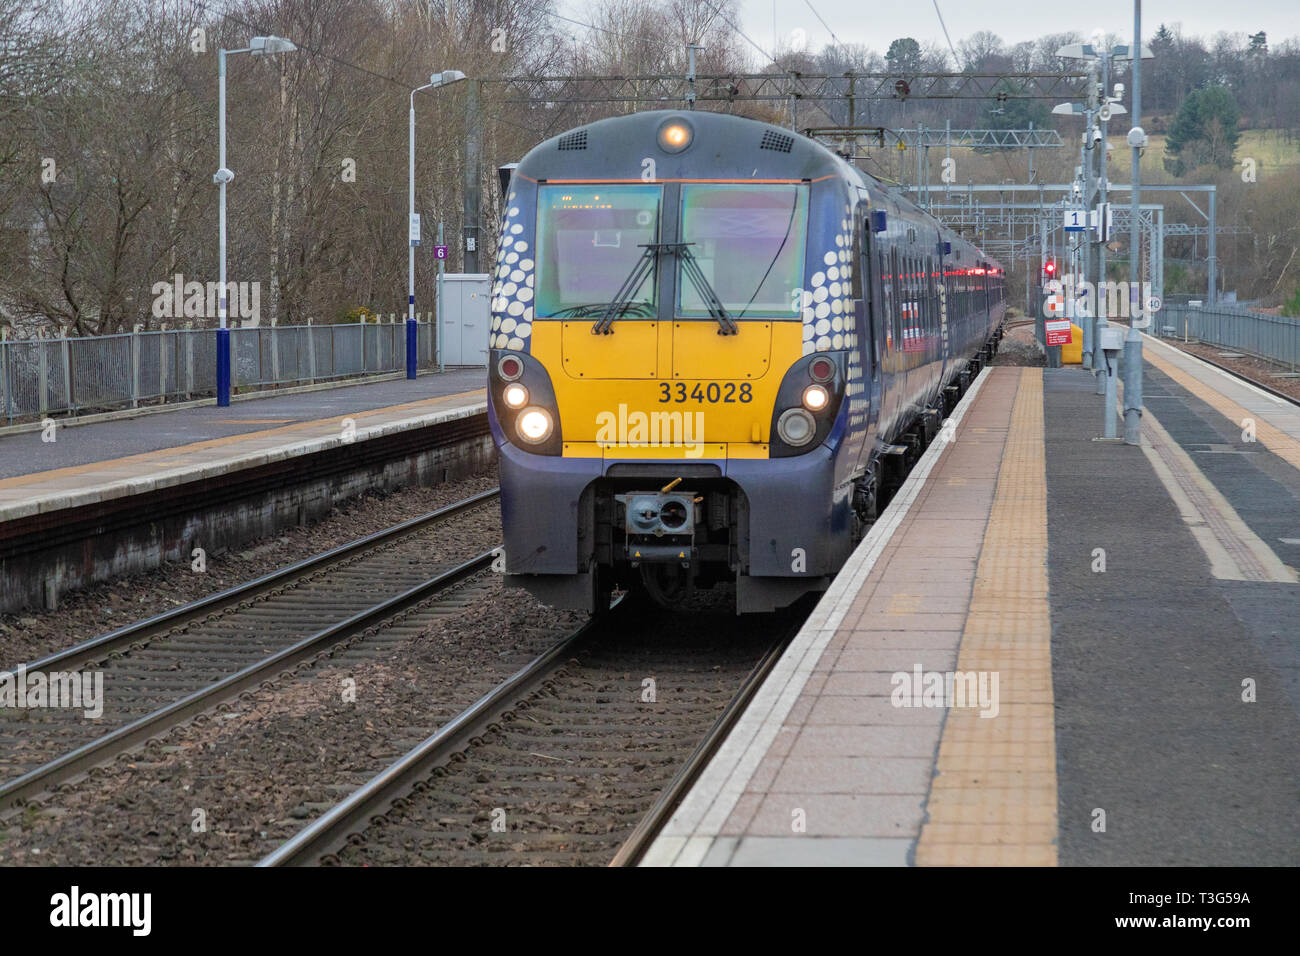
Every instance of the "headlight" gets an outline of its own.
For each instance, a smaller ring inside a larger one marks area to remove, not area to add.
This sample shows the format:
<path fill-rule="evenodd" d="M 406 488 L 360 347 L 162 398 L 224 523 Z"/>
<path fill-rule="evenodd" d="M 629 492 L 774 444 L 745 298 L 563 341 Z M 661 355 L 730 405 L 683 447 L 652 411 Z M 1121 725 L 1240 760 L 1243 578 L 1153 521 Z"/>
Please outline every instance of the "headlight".
<path fill-rule="evenodd" d="M 825 388 L 820 385 L 810 385 L 804 391 L 802 397 L 803 406 L 812 411 L 819 411 L 825 408 L 829 401 L 829 395 Z"/>
<path fill-rule="evenodd" d="M 553 426 L 551 417 L 544 409 L 533 407 L 522 412 L 517 420 L 516 427 L 521 438 L 529 443 L 536 444 L 545 441 L 550 434 Z"/>
<path fill-rule="evenodd" d="M 777 431 L 780 438 L 788 445 L 797 447 L 808 443 L 816 434 L 816 423 L 812 415 L 807 411 L 801 408 L 793 408 L 783 413 L 778 421 Z"/>
<path fill-rule="evenodd" d="M 689 124 L 683 119 L 674 118 L 668 121 L 661 126 L 658 133 L 658 141 L 661 148 L 670 153 L 680 152 L 690 145 L 693 136 L 693 132 Z"/>
<path fill-rule="evenodd" d="M 521 408 L 527 404 L 529 399 L 529 394 L 527 388 L 522 385 L 514 382 L 506 387 L 503 394 L 503 399 L 506 405 L 513 409 Z"/>

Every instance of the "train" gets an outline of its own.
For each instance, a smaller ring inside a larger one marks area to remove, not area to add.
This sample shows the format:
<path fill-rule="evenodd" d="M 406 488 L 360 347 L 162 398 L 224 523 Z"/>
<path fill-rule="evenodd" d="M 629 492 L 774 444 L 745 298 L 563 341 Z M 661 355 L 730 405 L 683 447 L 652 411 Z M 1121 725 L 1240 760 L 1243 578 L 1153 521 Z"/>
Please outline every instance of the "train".
<path fill-rule="evenodd" d="M 822 143 L 773 124 L 722 113 L 655 109 L 596 121 L 542 141 L 506 172 L 491 295 L 488 412 L 499 464 L 506 581 L 552 606 L 603 612 L 615 590 L 638 591 L 667 606 L 683 606 L 697 589 L 733 584 L 736 613 L 772 612 L 826 587 L 1000 342 L 1005 311 L 1005 272 L 1000 263 Z"/>

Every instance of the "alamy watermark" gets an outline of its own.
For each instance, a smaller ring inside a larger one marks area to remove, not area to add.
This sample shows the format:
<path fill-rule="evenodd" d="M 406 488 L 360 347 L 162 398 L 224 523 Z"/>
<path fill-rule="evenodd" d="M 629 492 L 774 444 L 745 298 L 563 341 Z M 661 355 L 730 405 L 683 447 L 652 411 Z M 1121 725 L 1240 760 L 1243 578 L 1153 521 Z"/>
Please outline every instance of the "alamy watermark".
<path fill-rule="evenodd" d="M 97 720 L 103 714 L 103 671 L 66 672 L 54 671 L 48 673 L 37 671 L 29 672 L 21 665 L 16 672 L 0 671 L 0 708 L 35 709 L 59 708 L 82 709 L 84 717 Z"/>
<path fill-rule="evenodd" d="M 185 281 L 183 274 L 175 274 L 172 281 L 161 281 L 154 284 L 151 290 L 153 295 L 152 314 L 156 319 L 203 318 L 214 319 L 220 316 L 222 286 L 220 282 Z M 227 282 L 225 291 L 228 319 L 242 319 L 244 328 L 258 327 L 260 320 L 260 281 L 248 282 Z"/>
<path fill-rule="evenodd" d="M 703 454 L 704 413 L 679 411 L 629 412 L 627 404 L 620 404 L 617 411 L 600 411 L 596 417 L 596 442 L 602 445 L 633 448 L 648 447 L 682 447 L 686 458 L 699 458 Z"/>
<path fill-rule="evenodd" d="M 49 920 L 51 926 L 58 928 L 96 927 L 103 928 L 129 928 L 135 937 L 150 936 L 152 894 L 147 892 L 113 893 L 82 892 L 79 886 L 73 885 L 68 893 L 57 893 L 50 897 L 51 910 Z"/>
<path fill-rule="evenodd" d="M 1131 283 L 1124 281 L 1107 281 L 1096 283 L 1077 279 L 1072 275 L 1066 275 L 1063 279 L 1049 279 L 1044 286 L 1044 312 L 1050 317 L 1058 318 L 1095 317 L 1132 319 L 1137 327 L 1145 327 L 1161 306 L 1160 299 L 1151 294 L 1151 282 Z"/>
<path fill-rule="evenodd" d="M 891 704 L 895 707 L 925 707 L 930 708 L 979 707 L 981 718 L 994 718 L 999 712 L 999 671 L 924 671 L 918 662 L 911 673 L 903 671 L 895 672 L 891 677 Z"/>

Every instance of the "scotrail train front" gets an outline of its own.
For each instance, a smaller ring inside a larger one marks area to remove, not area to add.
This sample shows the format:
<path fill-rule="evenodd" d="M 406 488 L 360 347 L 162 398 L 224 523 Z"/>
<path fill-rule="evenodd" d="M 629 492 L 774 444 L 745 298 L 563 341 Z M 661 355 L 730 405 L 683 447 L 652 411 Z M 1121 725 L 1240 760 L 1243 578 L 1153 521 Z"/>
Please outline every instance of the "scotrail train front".
<path fill-rule="evenodd" d="M 679 601 L 694 588 L 734 582 L 737 612 L 770 611 L 827 586 L 862 532 L 961 394 L 971 371 L 995 349 L 1005 308 L 1003 271 L 997 262 L 821 144 L 769 124 L 714 112 L 652 111 L 598 121 L 550 139 L 527 153 L 508 182 L 495 265 L 489 369 L 490 422 L 499 454 L 507 583 L 525 587 L 547 604 L 595 610 L 607 605 L 611 588 L 643 588 L 663 604 Z"/>

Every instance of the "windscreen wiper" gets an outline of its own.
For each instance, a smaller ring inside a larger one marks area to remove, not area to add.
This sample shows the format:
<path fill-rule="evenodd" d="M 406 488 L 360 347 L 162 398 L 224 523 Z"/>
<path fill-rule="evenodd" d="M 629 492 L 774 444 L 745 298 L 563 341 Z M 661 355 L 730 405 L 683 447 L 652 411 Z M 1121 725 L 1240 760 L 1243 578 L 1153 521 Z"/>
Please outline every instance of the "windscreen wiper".
<path fill-rule="evenodd" d="M 593 334 L 611 334 L 613 321 L 629 308 L 631 299 L 657 263 L 659 253 L 664 252 L 679 257 L 683 272 L 705 304 L 710 315 L 719 324 L 719 334 L 729 335 L 738 333 L 738 325 L 719 298 L 689 248 L 691 243 L 649 243 L 641 246 L 645 250 L 603 315 L 592 327 Z"/>
<path fill-rule="evenodd" d="M 680 258 L 682 266 L 682 272 L 693 284 L 697 293 L 704 302 L 710 314 L 719 324 L 719 334 L 726 335 L 736 334 L 738 330 L 737 323 L 727 310 L 708 280 L 689 248 L 690 243 L 677 243 L 671 251 Z"/>
<path fill-rule="evenodd" d="M 609 303 L 600 319 L 592 325 L 592 334 L 611 334 L 614 320 L 624 314 L 631 307 L 631 300 L 647 277 L 652 273 L 657 262 L 658 254 L 663 244 L 648 244 L 641 246 L 644 251 L 641 257 L 635 262 L 631 271 L 620 287 L 614 299 Z"/>

